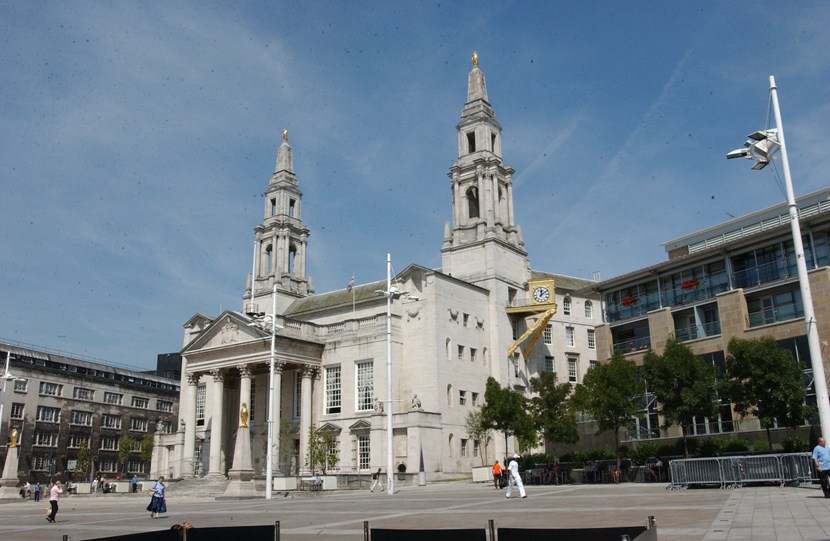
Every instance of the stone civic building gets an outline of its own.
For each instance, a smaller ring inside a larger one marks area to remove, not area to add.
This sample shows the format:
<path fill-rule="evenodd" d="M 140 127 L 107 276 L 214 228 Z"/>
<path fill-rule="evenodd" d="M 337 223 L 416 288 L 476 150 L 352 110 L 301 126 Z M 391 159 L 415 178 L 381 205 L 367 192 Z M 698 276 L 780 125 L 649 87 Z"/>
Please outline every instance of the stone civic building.
<path fill-rule="evenodd" d="M 153 471 L 173 476 L 224 476 L 231 467 L 241 404 L 248 405 L 254 474 L 265 476 L 268 431 L 270 332 L 253 324 L 260 314 L 270 315 L 276 304 L 275 375 L 273 401 L 277 406 L 273 426 L 275 476 L 308 473 L 308 444 L 311 428 L 332 434 L 338 462 L 325 469 L 340 474 L 367 472 L 387 465 L 387 415 L 393 416 L 392 462 L 397 472 L 418 473 L 421 459 L 430 478 L 462 472 L 516 450 L 516 442 L 496 434 L 482 442 L 467 435 L 464 419 L 483 404 L 487 377 L 530 395 L 530 379 L 542 371 L 557 371 L 561 380 L 579 381 L 596 357 L 594 326 L 602 312 L 598 294 L 585 292 L 591 281 L 532 270 L 513 203 L 513 169 L 502 161 L 501 126 L 488 99 L 485 79 L 476 58 L 468 78 L 466 102 L 457 126 L 457 160 L 448 171 L 452 213 L 440 242 L 442 268 L 433 269 L 411 263 L 393 278 L 389 336 L 387 332 L 387 280 L 355 285 L 337 291 L 315 294 L 305 263 L 310 230 L 302 221 L 302 194 L 286 132 L 278 152 L 275 170 L 264 193 L 263 221 L 254 228 L 253 265 L 239 311 L 227 311 L 217 316 L 196 314 L 185 324 L 179 432 L 159 437 Z M 392 359 L 391 394 L 387 386 L 387 337 Z"/>
<path fill-rule="evenodd" d="M 668 339 L 677 339 L 690 347 L 694 353 L 722 370 L 729 341 L 733 337 L 748 339 L 770 336 L 803 364 L 808 403 L 816 404 L 803 303 L 801 297 L 788 206 L 783 203 L 665 243 L 668 260 L 595 284 L 592 288 L 601 295 L 607 308 L 606 322 L 596 329 L 599 361 L 609 359 L 616 348 L 639 364 L 649 347 L 661 354 Z M 819 336 L 825 349 L 830 333 L 830 188 L 799 197 L 796 202 L 799 209 L 805 255 Z M 759 423 L 755 418 L 741 419 L 725 401 L 717 418 L 696 419 L 691 435 L 717 434 L 760 430 Z M 633 440 L 680 436 L 679 428 L 673 427 L 669 432 L 659 430 L 657 406 L 651 395 L 647 395 L 641 412 L 624 437 Z M 828 362 L 826 353 L 822 360 L 827 372 Z"/>
<path fill-rule="evenodd" d="M 179 397 L 179 381 L 148 373 L 126 369 L 14 344 L 0 343 L 0 363 L 4 363 L 9 355 L 9 372 L 19 380 L 5 382 L 2 423 L 3 458 L 6 453 L 11 430 L 17 429 L 19 450 L 18 475 L 21 480 L 45 482 L 57 476 L 63 479 L 87 480 L 93 471 L 111 478 L 123 473 L 144 475 L 150 472 L 150 462 L 141 459 L 139 442 L 147 436 L 174 430 Z M 71 474 L 83 442 L 87 445 L 92 463 L 89 474 Z M 123 464 L 119 458 L 119 443 L 126 436 L 135 442 L 129 459 Z"/>

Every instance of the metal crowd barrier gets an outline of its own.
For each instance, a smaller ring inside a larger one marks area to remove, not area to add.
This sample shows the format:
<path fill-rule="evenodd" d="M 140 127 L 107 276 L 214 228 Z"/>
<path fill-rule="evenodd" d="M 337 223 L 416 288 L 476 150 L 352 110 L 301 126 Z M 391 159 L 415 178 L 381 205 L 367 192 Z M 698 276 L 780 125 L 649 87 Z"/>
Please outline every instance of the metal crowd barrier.
<path fill-rule="evenodd" d="M 815 481 L 818 477 L 810 453 L 791 453 L 785 454 L 683 459 L 672 460 L 669 464 L 671 483 L 668 488 L 673 489 L 680 489 L 692 486 L 717 486 L 721 488 L 738 488 L 753 483 L 771 483 L 799 485 Z"/>

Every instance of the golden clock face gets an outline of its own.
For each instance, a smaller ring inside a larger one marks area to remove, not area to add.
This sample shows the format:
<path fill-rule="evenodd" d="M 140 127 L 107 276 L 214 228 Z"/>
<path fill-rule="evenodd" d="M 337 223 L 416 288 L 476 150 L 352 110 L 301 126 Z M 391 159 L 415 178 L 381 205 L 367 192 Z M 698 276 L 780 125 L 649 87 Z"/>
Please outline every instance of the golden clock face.
<path fill-rule="evenodd" d="M 547 287 L 536 287 L 533 292 L 533 300 L 538 303 L 544 303 L 548 301 L 550 296 L 550 293 Z"/>

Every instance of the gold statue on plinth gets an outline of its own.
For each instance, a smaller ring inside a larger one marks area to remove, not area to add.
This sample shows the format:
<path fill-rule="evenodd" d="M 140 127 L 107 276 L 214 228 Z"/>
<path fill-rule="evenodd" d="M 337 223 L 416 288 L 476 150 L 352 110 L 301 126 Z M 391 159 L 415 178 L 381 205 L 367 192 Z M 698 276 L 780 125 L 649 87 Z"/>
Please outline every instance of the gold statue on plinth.
<path fill-rule="evenodd" d="M 248 420 L 249 416 L 248 411 L 247 404 L 243 403 L 241 407 L 240 416 L 240 423 L 239 428 L 248 428 Z"/>
<path fill-rule="evenodd" d="M 473 67 L 476 68 L 478 68 L 479 67 L 477 51 L 474 51 L 472 58 Z"/>
<path fill-rule="evenodd" d="M 17 428 L 13 428 L 11 432 L 11 441 L 9 447 L 12 448 L 16 448 L 18 445 L 18 433 Z"/>
<path fill-rule="evenodd" d="M 288 139 L 288 133 L 287 129 L 283 129 L 282 137 L 283 141 L 283 142 L 287 143 Z"/>

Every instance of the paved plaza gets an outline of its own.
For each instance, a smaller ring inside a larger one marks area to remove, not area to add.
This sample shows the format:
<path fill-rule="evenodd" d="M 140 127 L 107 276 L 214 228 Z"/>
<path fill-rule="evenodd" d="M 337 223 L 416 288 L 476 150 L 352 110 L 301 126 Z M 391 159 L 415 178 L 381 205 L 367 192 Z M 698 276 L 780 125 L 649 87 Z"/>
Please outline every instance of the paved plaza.
<path fill-rule="evenodd" d="M 488 519 L 494 519 L 496 527 L 561 528 L 642 525 L 650 514 L 656 517 L 659 539 L 675 541 L 800 540 L 830 540 L 830 500 L 824 499 L 818 487 L 755 487 L 730 490 L 706 489 L 669 491 L 659 484 L 528 486 L 528 499 L 505 499 L 504 493 L 489 485 L 459 482 L 431 484 L 425 487 L 403 487 L 393 496 L 365 491 L 334 491 L 327 493 L 277 493 L 271 502 L 261 499 L 224 501 L 172 489 L 169 494 L 167 516 L 153 520 L 145 510 L 149 498 L 146 494 L 80 495 L 62 498 L 56 525 L 44 519 L 48 503 L 6 499 L 0 506 L 0 538 L 4 541 L 24 540 L 59 541 L 67 534 L 70 541 L 171 528 L 172 524 L 190 521 L 197 527 L 267 524 L 280 521 L 282 541 L 361 541 L 364 521 L 377 528 L 486 528 Z"/>

